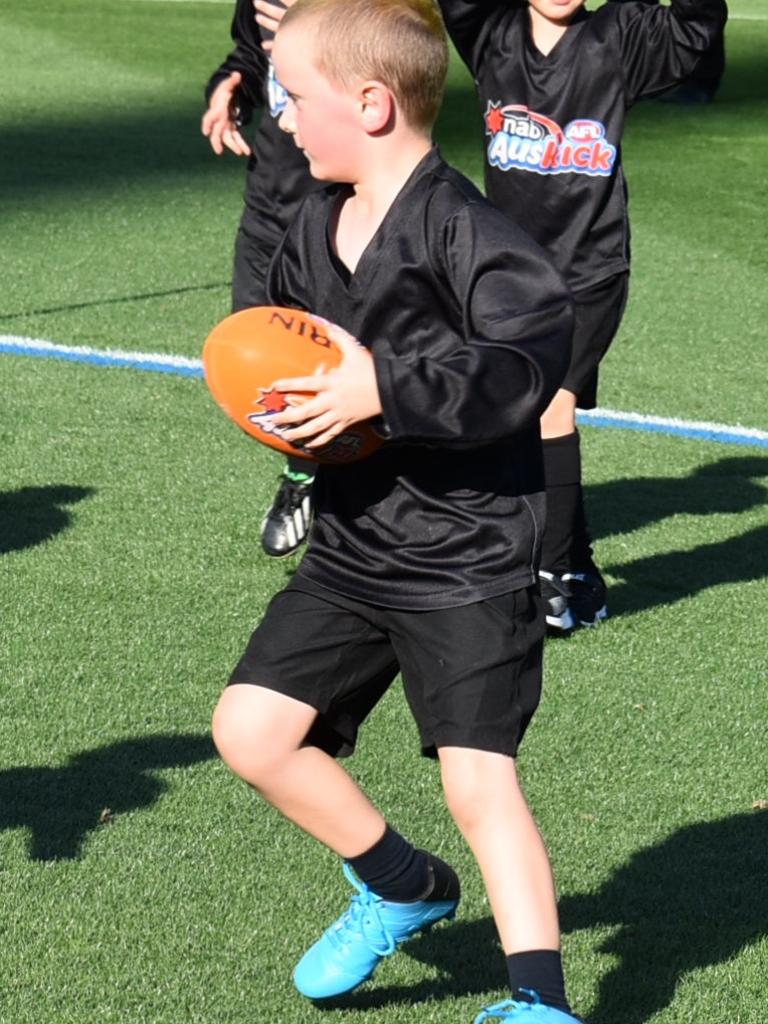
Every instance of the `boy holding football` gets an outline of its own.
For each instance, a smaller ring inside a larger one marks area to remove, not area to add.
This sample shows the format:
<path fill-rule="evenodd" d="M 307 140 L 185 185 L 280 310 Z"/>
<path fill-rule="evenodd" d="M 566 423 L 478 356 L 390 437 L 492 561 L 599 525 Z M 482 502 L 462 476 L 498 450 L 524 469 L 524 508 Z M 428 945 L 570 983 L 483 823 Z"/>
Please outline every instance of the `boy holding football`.
<path fill-rule="evenodd" d="M 372 421 L 386 442 L 374 455 L 351 465 L 321 465 L 316 476 L 316 519 L 306 554 L 290 584 L 273 599 L 234 671 L 214 713 L 213 736 L 224 761 L 284 815 L 341 857 L 354 893 L 350 906 L 302 957 L 293 975 L 298 990 L 314 1000 L 339 996 L 370 978 L 379 962 L 412 934 L 456 913 L 460 883 L 451 867 L 398 834 L 335 759 L 353 750 L 359 726 L 400 671 L 424 754 L 438 757 L 447 804 L 479 864 L 507 962 L 513 998 L 481 1011 L 476 1021 L 537 1019 L 542 1024 L 574 1024 L 564 989 L 555 894 L 548 856 L 519 784 L 515 764 L 518 745 L 539 701 L 544 621 L 535 583 L 544 502 L 539 417 L 558 387 L 569 360 L 572 314 L 569 292 L 541 249 L 444 162 L 430 140 L 448 65 L 442 18 L 431 0 L 300 0 L 288 12 L 276 36 L 272 59 L 289 99 L 280 123 L 307 155 L 313 176 L 336 184 L 306 198 L 277 251 L 268 278 L 269 302 L 308 310 L 338 325 L 325 328 L 344 353 L 338 370 L 275 383 L 282 392 L 310 392 L 311 398 L 274 416 L 288 438 L 319 448 L 355 422 Z"/>
<path fill-rule="evenodd" d="M 474 77 L 484 119 L 487 197 L 544 247 L 573 291 L 576 320 L 569 371 L 541 420 L 547 493 L 547 520 L 542 549 L 541 580 L 550 631 L 567 634 L 580 625 L 596 625 L 606 614 L 606 587 L 593 558 L 583 501 L 579 435 L 576 426 L 576 408 L 590 409 L 596 405 L 598 367 L 619 326 L 626 301 L 629 264 L 629 235 L 620 148 L 627 109 L 641 97 L 665 91 L 687 77 L 721 32 L 727 16 L 725 0 L 671 0 L 670 6 L 649 6 L 640 2 L 608 3 L 591 13 L 584 9 L 584 0 L 439 0 L 448 31 Z"/>

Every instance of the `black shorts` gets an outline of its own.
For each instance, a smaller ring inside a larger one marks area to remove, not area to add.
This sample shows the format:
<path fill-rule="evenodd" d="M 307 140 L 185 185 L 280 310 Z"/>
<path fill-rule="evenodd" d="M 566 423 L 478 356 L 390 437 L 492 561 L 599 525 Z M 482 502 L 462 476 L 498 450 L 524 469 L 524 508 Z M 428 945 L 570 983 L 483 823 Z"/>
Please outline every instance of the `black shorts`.
<path fill-rule="evenodd" d="M 540 598 L 533 587 L 460 607 L 418 612 L 381 608 L 302 584 L 302 590 L 292 584 L 274 597 L 230 679 L 230 684 L 254 684 L 276 691 L 315 707 L 319 713 L 306 741 L 337 757 L 352 754 L 360 725 L 401 671 L 405 694 L 418 727 L 423 754 L 433 757 L 440 746 L 460 746 L 514 756 L 540 698 L 545 621 Z"/>
<path fill-rule="evenodd" d="M 625 309 L 628 291 L 628 272 L 624 272 L 606 279 L 593 286 L 573 292 L 575 319 L 571 362 L 561 387 L 577 395 L 577 408 L 592 410 L 597 404 L 598 367 L 617 332 Z"/>

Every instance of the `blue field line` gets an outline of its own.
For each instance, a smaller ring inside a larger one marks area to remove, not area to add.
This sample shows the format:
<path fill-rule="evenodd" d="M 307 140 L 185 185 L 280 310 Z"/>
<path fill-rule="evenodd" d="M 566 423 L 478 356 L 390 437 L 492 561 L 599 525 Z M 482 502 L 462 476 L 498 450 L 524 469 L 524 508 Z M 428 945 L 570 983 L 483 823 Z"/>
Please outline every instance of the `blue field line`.
<path fill-rule="evenodd" d="M 0 335 L 0 353 L 70 361 L 198 378 L 204 377 L 201 359 L 155 353 L 96 349 L 85 346 L 70 346 L 43 340 L 10 335 Z M 580 411 L 576 416 L 580 425 L 629 430 L 750 447 L 768 448 L 768 431 L 716 423 L 693 421 L 598 408 L 590 411 Z"/>

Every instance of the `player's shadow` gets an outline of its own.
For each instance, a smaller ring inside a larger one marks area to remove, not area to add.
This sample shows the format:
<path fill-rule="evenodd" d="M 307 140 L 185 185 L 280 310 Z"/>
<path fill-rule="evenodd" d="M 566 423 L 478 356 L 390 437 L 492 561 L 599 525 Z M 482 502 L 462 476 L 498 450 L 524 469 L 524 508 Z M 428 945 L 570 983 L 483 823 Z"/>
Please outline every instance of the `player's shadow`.
<path fill-rule="evenodd" d="M 685 827 L 657 845 L 640 850 L 594 894 L 571 896 L 561 900 L 561 918 L 564 932 L 601 925 L 614 926 L 616 931 L 599 948 L 618 959 L 616 966 L 601 980 L 596 1007 L 589 1013 L 590 1024 L 643 1024 L 672 1001 L 678 982 L 689 972 L 726 962 L 768 933 L 768 812 L 755 811 Z"/>
<path fill-rule="evenodd" d="M 72 517 L 66 506 L 81 501 L 94 493 L 93 488 L 62 485 L 49 485 L 34 487 L 24 487 L 17 490 L 0 493 L 0 554 L 32 547 L 47 541 L 71 525 Z"/>
<path fill-rule="evenodd" d="M 167 787 L 166 783 L 152 774 L 158 770 L 192 765 L 215 757 L 215 750 L 208 735 L 185 734 L 181 735 L 161 735 L 126 740 L 75 755 L 60 767 L 17 767 L 0 772 L 0 829 L 25 828 L 29 830 L 29 853 L 31 860 L 52 861 L 77 857 L 89 832 L 108 823 L 121 813 L 151 806 Z"/>
<path fill-rule="evenodd" d="M 677 983 L 691 971 L 725 962 L 768 933 L 768 894 L 766 856 L 768 845 L 768 812 L 753 812 L 684 828 L 656 845 L 638 851 L 595 893 L 564 897 L 559 905 L 563 932 L 607 926 L 615 929 L 599 950 L 616 958 L 617 964 L 600 983 L 596 1005 L 589 1013 L 590 1024 L 643 1024 L 672 1001 Z M 411 1005 L 420 1001 L 504 992 L 508 983 L 492 920 L 485 920 L 441 926 L 430 935 L 417 937 L 403 946 L 403 953 L 440 970 L 440 977 L 409 986 L 372 987 L 321 1005 L 327 1009 L 378 1009 L 395 1004 Z"/>
<path fill-rule="evenodd" d="M 36 192 L 49 198 L 58 194 L 110 194 L 149 178 L 183 178 L 187 181 L 201 175 L 210 176 L 220 189 L 225 180 L 242 183 L 246 165 L 245 160 L 217 160 L 199 129 L 203 98 L 199 103 L 155 105 L 150 109 L 132 109 L 74 113 L 67 117 L 21 121 L 5 130 L 3 138 L 4 159 L 0 177 L 4 189 L 23 193 L 29 202 Z M 99 139 L 98 153 L 94 152 L 94 139 Z"/>
<path fill-rule="evenodd" d="M 768 456 L 730 456 L 699 467 L 685 477 L 641 477 L 609 481 L 586 487 L 590 526 L 596 539 L 633 531 L 675 515 L 737 514 L 767 504 L 768 488 L 756 480 L 768 477 Z"/>
<path fill-rule="evenodd" d="M 696 516 L 739 514 L 754 508 L 766 507 L 768 492 L 758 479 L 768 475 L 768 458 L 759 456 L 734 456 L 698 468 L 686 477 L 652 477 L 612 481 L 586 488 L 590 522 L 596 538 L 635 531 L 647 525 L 681 514 Z M 666 552 L 621 563 L 605 564 L 605 571 L 626 581 L 611 587 L 610 600 L 613 615 L 669 604 L 718 584 L 743 582 L 768 576 L 768 518 L 766 525 L 729 539 L 701 545 L 690 550 Z"/>
<path fill-rule="evenodd" d="M 618 564 L 608 564 L 604 567 L 609 574 L 622 577 L 624 582 L 612 585 L 610 589 L 610 605 L 613 616 L 670 604 L 721 584 L 740 583 L 768 578 L 768 525 L 724 541 L 702 545 L 690 551 L 669 552 Z"/>

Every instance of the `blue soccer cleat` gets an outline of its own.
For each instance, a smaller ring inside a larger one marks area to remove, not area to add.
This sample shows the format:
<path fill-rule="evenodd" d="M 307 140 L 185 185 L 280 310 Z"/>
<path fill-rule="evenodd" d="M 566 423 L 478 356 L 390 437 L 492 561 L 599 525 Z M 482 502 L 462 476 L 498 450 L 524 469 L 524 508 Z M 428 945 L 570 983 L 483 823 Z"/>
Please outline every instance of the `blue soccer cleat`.
<path fill-rule="evenodd" d="M 312 999 L 330 998 L 350 991 L 371 977 L 381 960 L 395 952 L 398 945 L 418 932 L 427 932 L 438 920 L 454 918 L 459 899 L 459 882 L 452 869 L 430 856 L 430 868 L 439 863 L 441 875 L 450 872 L 446 892 L 451 898 L 402 902 L 388 902 L 371 891 L 355 877 L 350 867 L 344 863 L 344 874 L 356 891 L 346 912 L 327 929 L 322 936 L 304 955 L 295 969 L 293 979 L 299 992 Z"/>
<path fill-rule="evenodd" d="M 483 1009 L 475 1019 L 474 1024 L 483 1024 L 483 1022 L 495 1020 L 517 1024 L 583 1024 L 579 1018 L 542 1003 L 537 993 L 531 990 L 521 989 L 531 997 L 531 1002 L 519 1002 L 511 999 Z"/>

